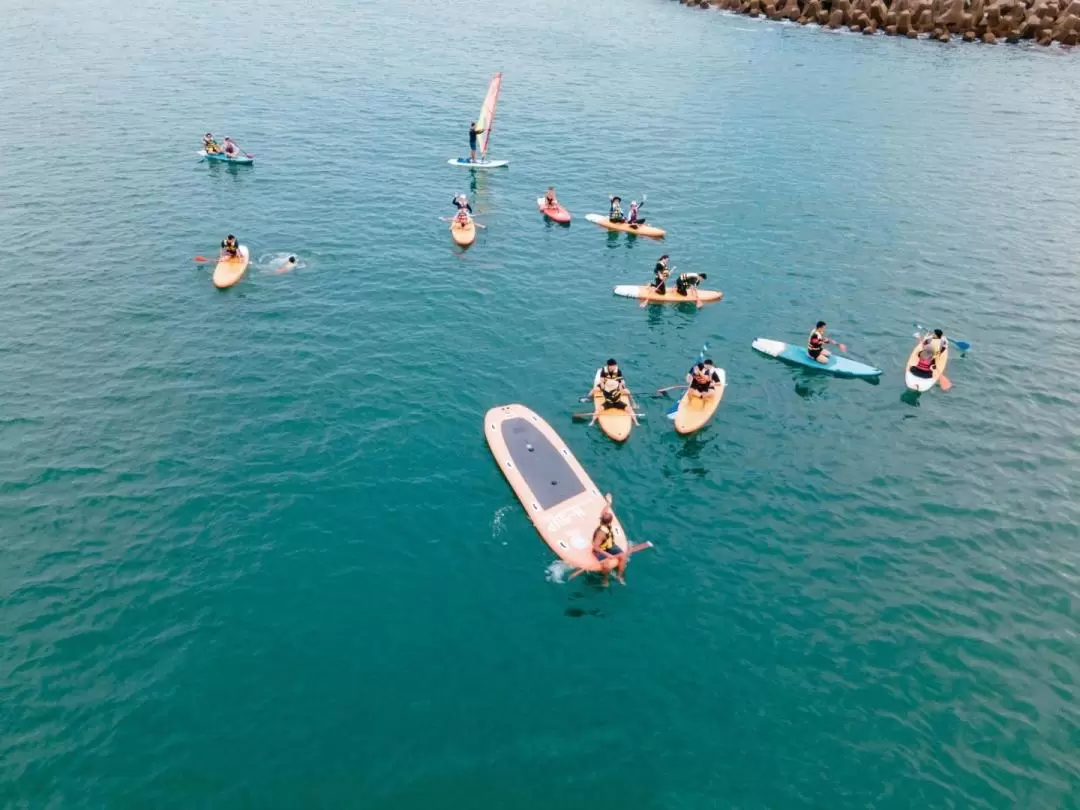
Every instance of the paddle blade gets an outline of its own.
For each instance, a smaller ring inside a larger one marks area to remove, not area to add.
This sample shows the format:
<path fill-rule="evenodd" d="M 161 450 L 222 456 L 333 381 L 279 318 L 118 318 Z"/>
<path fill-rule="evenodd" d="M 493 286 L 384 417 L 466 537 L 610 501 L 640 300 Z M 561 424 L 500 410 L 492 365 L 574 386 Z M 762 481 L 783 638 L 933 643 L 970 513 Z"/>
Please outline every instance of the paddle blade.
<path fill-rule="evenodd" d="M 963 352 L 967 351 L 971 348 L 969 343 L 964 341 L 955 340 L 950 342 Z"/>
<path fill-rule="evenodd" d="M 639 308 L 644 308 L 648 305 L 649 301 L 647 297 L 640 302 Z"/>
<path fill-rule="evenodd" d="M 942 391 L 946 392 L 950 390 L 952 386 L 951 382 L 944 374 L 940 376 L 938 383 Z"/>
<path fill-rule="evenodd" d="M 842 344 L 838 344 L 838 347 L 841 352 L 846 353 L 847 349 L 846 345 L 841 343 Z"/>
<path fill-rule="evenodd" d="M 212 260 L 202 256 L 195 256 L 193 260 L 197 263 L 207 263 L 212 261 Z"/>

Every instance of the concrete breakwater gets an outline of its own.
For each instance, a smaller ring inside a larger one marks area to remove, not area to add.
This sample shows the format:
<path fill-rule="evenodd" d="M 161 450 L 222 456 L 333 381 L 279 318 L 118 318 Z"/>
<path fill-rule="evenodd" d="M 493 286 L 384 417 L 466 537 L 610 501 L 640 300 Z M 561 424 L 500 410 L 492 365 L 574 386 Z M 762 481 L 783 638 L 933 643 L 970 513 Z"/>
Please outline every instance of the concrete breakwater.
<path fill-rule="evenodd" d="M 1056 42 L 1068 47 L 1080 44 L 1080 0 L 680 0 L 682 4 L 704 8 L 715 7 L 756 17 L 793 21 L 802 24 L 814 23 L 832 29 L 844 28 L 865 34 L 881 33 L 912 38 L 925 37 L 947 42 L 956 37 L 968 42 L 979 41 L 991 43 L 1003 40 L 1012 43 L 1025 39 L 1046 45 Z"/>

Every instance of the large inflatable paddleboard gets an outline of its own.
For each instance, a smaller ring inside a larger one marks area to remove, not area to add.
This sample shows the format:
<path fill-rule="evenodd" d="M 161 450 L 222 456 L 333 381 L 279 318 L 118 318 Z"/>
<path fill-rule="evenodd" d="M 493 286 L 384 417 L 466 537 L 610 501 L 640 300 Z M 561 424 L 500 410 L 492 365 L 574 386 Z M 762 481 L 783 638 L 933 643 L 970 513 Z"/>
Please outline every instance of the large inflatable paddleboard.
<path fill-rule="evenodd" d="M 235 285 L 244 275 L 249 265 L 249 251 L 247 246 L 241 244 L 238 249 L 241 257 L 232 259 L 222 260 L 217 263 L 213 272 L 212 280 L 215 287 L 222 289 Z"/>
<path fill-rule="evenodd" d="M 511 404 L 492 408 L 485 416 L 485 437 L 499 467 L 522 504 L 537 531 L 558 557 L 574 567 L 593 572 L 614 567 L 614 561 L 599 562 L 591 551 L 592 536 L 599 523 L 600 514 L 607 505 L 605 498 L 556 432 L 539 416 L 523 405 Z M 624 553 L 628 550 L 628 541 L 617 516 L 612 525 L 615 542 Z"/>
<path fill-rule="evenodd" d="M 614 441 L 621 442 L 627 439 L 633 427 L 633 420 L 631 415 L 632 405 L 629 395 L 625 392 L 621 395 L 620 400 L 626 407 L 603 409 L 604 395 L 597 389 L 593 396 L 594 410 L 596 414 L 596 420 L 603 432 Z"/>
<path fill-rule="evenodd" d="M 905 367 L 905 385 L 910 390 L 920 392 L 928 391 L 935 386 L 944 373 L 948 359 L 948 343 L 936 359 L 931 377 L 925 377 L 911 371 L 917 364 L 919 352 L 924 347 L 921 338 L 910 354 Z"/>
<path fill-rule="evenodd" d="M 774 340 L 759 338 L 751 343 L 754 349 L 764 354 L 795 364 L 840 376 L 869 378 L 881 376 L 882 371 L 869 365 L 840 356 L 833 351 L 825 364 L 811 358 L 805 347 L 797 346 Z"/>
<path fill-rule="evenodd" d="M 713 302 L 722 300 L 724 294 L 720 291 L 698 290 L 697 299 L 691 294 L 681 296 L 675 289 L 669 288 L 663 296 L 657 293 L 651 285 L 619 285 L 614 288 L 614 295 L 661 303 L 694 303 L 696 299 L 705 302 Z"/>
<path fill-rule="evenodd" d="M 571 220 L 571 215 L 569 211 L 560 204 L 554 207 L 548 206 L 545 197 L 538 197 L 537 202 L 538 208 L 545 216 L 554 221 L 561 224 L 569 224 Z"/>
<path fill-rule="evenodd" d="M 448 165 L 461 166 L 476 169 L 491 169 L 504 167 L 509 165 L 509 160 L 482 160 L 472 161 L 467 158 L 456 158 L 448 160 Z"/>
<path fill-rule="evenodd" d="M 593 213 L 585 214 L 585 219 L 609 230 L 616 231 L 625 232 L 636 235 L 657 238 L 663 238 L 666 232 L 663 229 L 646 224 L 631 225 L 624 222 L 614 223 L 608 217 Z"/>
<path fill-rule="evenodd" d="M 674 420 L 675 431 L 681 434 L 690 434 L 702 428 L 715 413 L 726 389 L 726 371 L 721 368 L 715 368 L 716 375 L 720 378 L 720 383 L 716 384 L 709 396 L 703 398 L 691 395 L 688 387 L 679 403 Z"/>
<path fill-rule="evenodd" d="M 465 247 L 471 245 L 475 241 L 476 235 L 476 228 L 474 223 L 471 219 L 463 225 L 455 219 L 451 222 L 450 231 L 453 240 L 458 246 Z"/>
<path fill-rule="evenodd" d="M 253 164 L 254 158 L 241 155 L 234 157 L 230 157 L 222 153 L 208 153 L 204 150 L 199 150 L 197 154 L 209 161 L 214 161 L 244 165 L 248 165 Z"/>

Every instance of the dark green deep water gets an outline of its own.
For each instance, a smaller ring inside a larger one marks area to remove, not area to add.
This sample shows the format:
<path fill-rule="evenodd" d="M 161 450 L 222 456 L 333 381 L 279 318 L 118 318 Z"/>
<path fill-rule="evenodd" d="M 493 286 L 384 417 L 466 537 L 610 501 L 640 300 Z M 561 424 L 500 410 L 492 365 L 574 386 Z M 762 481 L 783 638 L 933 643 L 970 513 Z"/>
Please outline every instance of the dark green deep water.
<path fill-rule="evenodd" d="M 1078 522 L 1080 62 L 1063 52 L 841 36 L 686 9 L 672 2 L 235 2 L 225 8 L 179 0 L 135 4 L 13 1 L 0 21 L 0 266 L 0 808 L 814 808 L 1074 808 L 1080 806 L 1080 562 Z M 615 503 L 631 535 L 658 546 L 633 562 L 627 589 L 548 581 L 549 555 L 492 462 L 481 433 L 488 407 L 518 400 L 548 418 Z M 716 420 L 697 438 L 677 438 L 656 399 L 624 448 L 569 420 L 599 361 L 615 354 L 639 392 L 675 383 L 704 341 L 731 381 Z M 878 386 L 805 374 L 751 352 L 753 337 L 799 340 L 820 316 L 859 358 L 888 370 Z M 661 251 L 681 269 L 706 270 L 727 299 L 695 313 L 612 298 L 611 285 L 643 281 Z M 953 391 L 905 398 L 901 371 L 916 323 L 942 326 L 975 348 L 950 364 Z M 492 155 L 512 159 L 511 169 L 475 177 L 450 166 L 494 70 L 506 73 Z M 583 220 L 613 193 L 648 196 L 646 214 L 670 231 L 665 244 L 608 235 Z M 256 266 L 239 287 L 221 294 L 192 260 L 231 230 L 251 247 Z M 488 228 L 463 256 L 439 221 L 455 191 L 470 191 Z M 251 171 L 199 163 L 193 152 L 205 130 L 232 135 L 259 159 Z M 551 182 L 577 217 L 567 230 L 543 222 L 533 200 Z M 300 270 L 275 276 L 276 261 L 296 251 Z"/>

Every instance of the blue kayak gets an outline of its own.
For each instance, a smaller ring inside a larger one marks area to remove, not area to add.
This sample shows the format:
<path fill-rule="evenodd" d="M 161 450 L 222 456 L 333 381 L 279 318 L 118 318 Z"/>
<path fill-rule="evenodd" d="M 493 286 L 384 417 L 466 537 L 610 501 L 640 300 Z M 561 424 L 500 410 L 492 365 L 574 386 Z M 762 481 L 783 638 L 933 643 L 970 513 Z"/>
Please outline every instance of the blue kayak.
<path fill-rule="evenodd" d="M 244 165 L 248 165 L 253 164 L 254 158 L 242 155 L 237 157 L 229 157 L 222 153 L 208 153 L 203 150 L 199 150 L 197 154 L 209 161 L 216 161 Z"/>
<path fill-rule="evenodd" d="M 810 357 L 805 347 L 797 346 L 774 340 L 759 338 L 753 341 L 752 347 L 757 351 L 793 364 L 834 374 L 838 376 L 867 378 L 880 376 L 883 370 L 832 353 L 826 363 L 822 363 Z"/>

